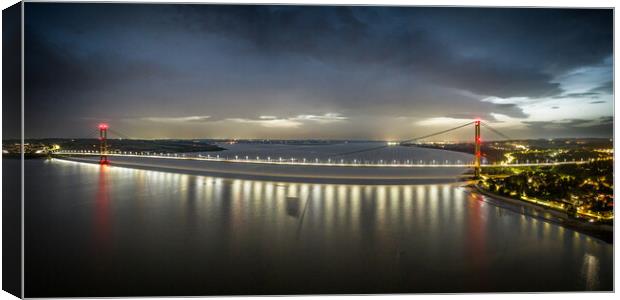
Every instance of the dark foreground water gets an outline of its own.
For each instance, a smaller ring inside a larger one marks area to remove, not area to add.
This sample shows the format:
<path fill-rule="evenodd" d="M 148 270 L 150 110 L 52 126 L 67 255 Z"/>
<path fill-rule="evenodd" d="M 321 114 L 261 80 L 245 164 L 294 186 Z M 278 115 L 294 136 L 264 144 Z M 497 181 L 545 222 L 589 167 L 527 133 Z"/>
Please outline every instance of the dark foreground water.
<path fill-rule="evenodd" d="M 31 160 L 25 162 L 26 186 L 25 292 L 27 297 L 62 296 L 200 295 L 227 294 L 363 293 L 611 290 L 613 286 L 613 245 L 550 223 L 489 204 L 481 197 L 455 184 L 374 186 L 286 183 L 228 179 L 111 167 L 57 160 Z"/>

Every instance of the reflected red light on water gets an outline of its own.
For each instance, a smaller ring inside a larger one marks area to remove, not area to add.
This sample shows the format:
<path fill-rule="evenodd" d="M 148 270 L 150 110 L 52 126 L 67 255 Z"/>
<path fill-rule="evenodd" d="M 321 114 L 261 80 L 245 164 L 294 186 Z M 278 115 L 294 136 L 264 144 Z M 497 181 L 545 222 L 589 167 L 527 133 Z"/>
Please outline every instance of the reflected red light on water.
<path fill-rule="evenodd" d="M 99 175 L 98 179 L 94 217 L 94 237 L 96 249 L 107 249 L 109 245 L 111 230 L 110 221 L 110 214 L 109 201 L 110 203 L 108 180 L 109 166 L 105 164 L 101 164 L 99 170 Z"/>

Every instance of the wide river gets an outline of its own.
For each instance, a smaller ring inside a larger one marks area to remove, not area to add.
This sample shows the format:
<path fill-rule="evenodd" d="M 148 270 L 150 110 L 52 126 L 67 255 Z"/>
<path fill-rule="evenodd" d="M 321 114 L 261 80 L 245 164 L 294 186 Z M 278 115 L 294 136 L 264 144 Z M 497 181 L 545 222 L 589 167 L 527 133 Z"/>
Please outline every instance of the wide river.
<path fill-rule="evenodd" d="M 457 183 L 414 185 L 359 185 L 277 182 L 223 178 L 105 166 L 54 159 L 50 160 L 26 160 L 25 165 L 25 297 L 252 294 L 455 292 L 506 292 L 613 290 L 613 245 L 546 221 L 533 213 L 527 214 L 470 191 Z"/>

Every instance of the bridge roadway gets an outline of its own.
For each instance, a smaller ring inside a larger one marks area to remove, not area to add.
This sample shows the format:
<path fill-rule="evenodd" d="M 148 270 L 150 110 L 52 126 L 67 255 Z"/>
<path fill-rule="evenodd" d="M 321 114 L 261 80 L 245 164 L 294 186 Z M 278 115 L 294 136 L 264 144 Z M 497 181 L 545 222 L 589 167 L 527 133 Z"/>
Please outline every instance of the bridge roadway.
<path fill-rule="evenodd" d="M 428 163 L 426 162 L 418 163 L 414 160 L 404 161 L 396 161 L 384 163 L 382 161 L 369 163 L 365 162 L 357 162 L 353 159 L 329 161 L 311 160 L 306 160 L 294 158 L 282 159 L 253 159 L 233 158 L 214 156 L 186 156 L 185 154 L 177 155 L 150 154 L 148 155 L 139 154 L 109 153 L 107 157 L 129 157 L 150 158 L 180 160 L 187 160 L 221 162 L 232 163 L 258 164 L 281 165 L 304 166 L 322 166 L 345 167 L 356 167 L 409 168 L 474 168 L 473 163 Z M 551 166 L 588 163 L 595 160 L 581 160 L 577 161 L 562 161 L 527 163 L 517 163 L 483 164 L 480 166 L 486 168 L 509 167 Z M 96 152 L 62 151 L 58 151 L 53 154 L 64 155 L 95 156 L 100 156 L 100 153 Z"/>

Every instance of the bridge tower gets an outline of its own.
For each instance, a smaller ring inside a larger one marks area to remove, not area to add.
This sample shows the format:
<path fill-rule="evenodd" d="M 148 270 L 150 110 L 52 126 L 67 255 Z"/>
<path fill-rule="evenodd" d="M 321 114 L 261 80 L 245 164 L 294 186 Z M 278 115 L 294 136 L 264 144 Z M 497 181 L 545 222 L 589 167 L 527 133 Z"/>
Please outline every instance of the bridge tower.
<path fill-rule="evenodd" d="M 104 123 L 100 124 L 99 125 L 99 130 L 100 152 L 100 164 L 109 164 L 109 161 L 107 156 L 108 152 L 107 143 L 107 135 L 108 125 Z"/>
<path fill-rule="evenodd" d="M 481 140 L 480 127 L 481 121 L 477 119 L 474 123 L 475 127 L 475 149 L 474 172 L 475 178 L 479 178 L 480 177 L 481 163 Z"/>

